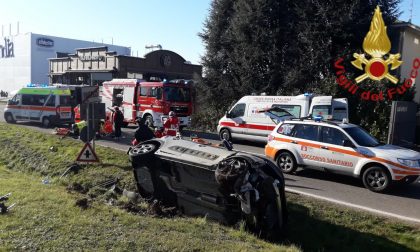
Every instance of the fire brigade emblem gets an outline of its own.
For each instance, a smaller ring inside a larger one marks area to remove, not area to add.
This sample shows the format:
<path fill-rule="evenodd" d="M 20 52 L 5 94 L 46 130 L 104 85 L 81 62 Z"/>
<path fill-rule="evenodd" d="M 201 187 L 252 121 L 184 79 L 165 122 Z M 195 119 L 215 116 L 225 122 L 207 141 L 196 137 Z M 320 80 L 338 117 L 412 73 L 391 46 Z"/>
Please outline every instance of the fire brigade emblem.
<path fill-rule="evenodd" d="M 366 72 L 355 79 L 358 84 L 367 78 L 378 81 L 385 78 L 397 85 L 398 80 L 399 79 L 389 73 L 389 64 L 392 71 L 397 68 L 404 62 L 399 61 L 400 55 L 399 53 L 395 54 L 388 54 L 391 48 L 391 43 L 387 34 L 387 27 L 385 26 L 379 6 L 376 7 L 369 31 L 363 41 L 363 48 L 364 52 L 370 55 L 370 59 L 366 59 L 365 54 L 360 54 L 354 53 L 353 56 L 355 60 L 351 62 L 353 66 Z"/>

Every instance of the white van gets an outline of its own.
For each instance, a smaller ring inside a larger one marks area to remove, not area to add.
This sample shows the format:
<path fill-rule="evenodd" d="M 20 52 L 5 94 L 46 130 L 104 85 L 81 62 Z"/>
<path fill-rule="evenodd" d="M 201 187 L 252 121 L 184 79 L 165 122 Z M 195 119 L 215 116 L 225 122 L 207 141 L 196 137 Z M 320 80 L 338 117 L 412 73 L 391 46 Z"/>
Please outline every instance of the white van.
<path fill-rule="evenodd" d="M 4 111 L 4 117 L 7 123 L 12 123 L 19 121 L 41 122 L 44 127 L 48 127 L 54 124 L 70 123 L 74 120 L 72 119 L 71 96 L 71 92 L 68 87 L 46 86 L 28 86 L 30 87 L 21 88 L 14 97 L 9 100 Z"/>
<path fill-rule="evenodd" d="M 217 128 L 220 138 L 229 140 L 236 139 L 240 139 L 262 141 L 267 141 L 267 137 L 277 124 L 265 113 L 259 113 L 263 110 L 274 107 L 278 107 L 288 112 L 292 115 L 297 118 L 305 117 L 309 115 L 316 116 L 320 116 L 326 119 L 341 120 L 348 117 L 348 103 L 346 98 L 334 98 L 331 96 L 315 96 L 311 94 L 304 94 L 296 96 L 245 96 L 235 103 L 229 111 L 219 121 Z"/>

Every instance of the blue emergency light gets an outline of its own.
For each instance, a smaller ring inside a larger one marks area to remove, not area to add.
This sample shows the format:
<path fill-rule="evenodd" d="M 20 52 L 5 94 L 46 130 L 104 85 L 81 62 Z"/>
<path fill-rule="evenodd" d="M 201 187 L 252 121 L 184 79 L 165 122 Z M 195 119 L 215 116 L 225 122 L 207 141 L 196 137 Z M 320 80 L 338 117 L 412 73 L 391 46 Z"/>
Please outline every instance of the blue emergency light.
<path fill-rule="evenodd" d="M 315 122 L 319 122 L 322 121 L 323 117 L 318 115 L 319 116 L 314 116 L 313 118 Z"/>

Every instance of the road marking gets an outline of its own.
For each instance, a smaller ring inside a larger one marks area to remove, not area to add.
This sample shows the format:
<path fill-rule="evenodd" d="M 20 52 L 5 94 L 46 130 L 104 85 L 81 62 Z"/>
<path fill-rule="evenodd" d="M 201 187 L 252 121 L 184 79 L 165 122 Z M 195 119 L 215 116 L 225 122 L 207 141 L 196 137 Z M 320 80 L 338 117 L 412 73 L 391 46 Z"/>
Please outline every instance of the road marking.
<path fill-rule="evenodd" d="M 411 222 L 415 222 L 420 223 L 420 219 L 413 218 L 400 215 L 383 211 L 372 208 L 367 207 L 342 201 L 338 200 L 309 193 L 293 189 L 287 188 L 288 187 L 285 188 L 286 192 L 294 193 L 326 201 L 342 205 L 353 208 L 364 210 L 373 213 L 389 217 L 393 217 L 399 219 Z"/>

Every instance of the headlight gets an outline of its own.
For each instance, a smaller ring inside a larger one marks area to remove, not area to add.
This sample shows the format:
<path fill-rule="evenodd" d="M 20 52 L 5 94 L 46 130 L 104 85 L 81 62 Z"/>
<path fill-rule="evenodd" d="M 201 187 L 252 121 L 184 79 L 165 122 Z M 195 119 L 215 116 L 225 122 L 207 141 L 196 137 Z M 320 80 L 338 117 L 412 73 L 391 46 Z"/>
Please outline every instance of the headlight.
<path fill-rule="evenodd" d="M 416 167 L 420 167 L 420 161 L 418 160 L 414 160 L 402 159 L 398 158 L 397 160 L 402 164 L 406 166 L 415 168 Z"/>

